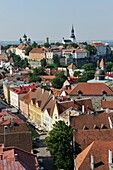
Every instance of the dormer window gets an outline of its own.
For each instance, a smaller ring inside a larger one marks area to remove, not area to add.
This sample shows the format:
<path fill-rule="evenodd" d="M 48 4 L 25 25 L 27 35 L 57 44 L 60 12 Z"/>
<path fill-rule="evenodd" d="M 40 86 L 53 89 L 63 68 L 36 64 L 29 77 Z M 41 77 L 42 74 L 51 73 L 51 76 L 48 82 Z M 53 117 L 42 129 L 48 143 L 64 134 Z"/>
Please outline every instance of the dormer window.
<path fill-rule="evenodd" d="M 82 95 L 83 94 L 81 90 L 79 90 L 78 93 L 78 95 Z"/>
<path fill-rule="evenodd" d="M 103 95 L 107 95 L 107 92 L 103 90 L 102 93 Z"/>

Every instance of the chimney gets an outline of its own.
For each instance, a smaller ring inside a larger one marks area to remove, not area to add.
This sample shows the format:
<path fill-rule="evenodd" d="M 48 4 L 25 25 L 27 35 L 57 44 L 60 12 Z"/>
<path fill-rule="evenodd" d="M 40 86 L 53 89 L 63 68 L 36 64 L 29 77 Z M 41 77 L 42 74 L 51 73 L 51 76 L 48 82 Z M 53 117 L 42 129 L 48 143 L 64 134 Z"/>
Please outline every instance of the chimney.
<path fill-rule="evenodd" d="M 91 166 L 91 170 L 94 170 L 94 156 L 92 155 L 90 156 L 91 160 L 90 164 Z"/>
<path fill-rule="evenodd" d="M 0 160 L 3 160 L 4 158 L 3 154 L 0 154 Z"/>
<path fill-rule="evenodd" d="M 108 163 L 111 164 L 112 164 L 112 151 L 110 150 L 108 150 Z"/>
<path fill-rule="evenodd" d="M 18 161 L 18 154 L 15 153 L 14 156 L 15 157 L 15 161 Z"/>
<path fill-rule="evenodd" d="M 85 108 L 83 104 L 82 106 L 82 112 L 84 113 L 85 112 Z"/>
<path fill-rule="evenodd" d="M 42 92 L 43 94 L 45 90 L 42 88 Z"/>

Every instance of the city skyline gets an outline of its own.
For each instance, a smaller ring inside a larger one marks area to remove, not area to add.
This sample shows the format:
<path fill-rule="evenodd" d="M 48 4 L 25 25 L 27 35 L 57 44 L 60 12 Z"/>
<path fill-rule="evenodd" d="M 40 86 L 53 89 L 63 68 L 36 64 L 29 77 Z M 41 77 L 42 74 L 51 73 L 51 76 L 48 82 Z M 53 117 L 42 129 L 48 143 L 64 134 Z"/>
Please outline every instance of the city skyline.
<path fill-rule="evenodd" d="M 1 20 L 1 24 L 0 41 L 18 41 L 22 37 L 24 33 L 33 40 L 40 40 L 44 41 L 48 36 L 52 40 L 62 40 L 62 38 L 69 38 L 71 31 L 72 25 L 74 26 L 75 34 L 77 40 L 113 40 L 113 30 L 112 32 L 113 24 L 112 20 L 113 16 L 113 1 L 111 0 L 106 1 L 104 0 L 97 1 L 97 0 L 91 2 L 90 0 L 83 1 L 83 0 L 78 1 L 74 0 L 69 1 L 67 0 L 61 0 L 54 1 L 50 0 L 47 2 L 43 0 L 42 1 L 38 0 L 32 0 L 34 1 L 26 0 L 22 1 L 22 0 L 16 2 L 13 0 L 8 2 L 5 0 L 1 2 L 1 8 L 0 12 Z"/>

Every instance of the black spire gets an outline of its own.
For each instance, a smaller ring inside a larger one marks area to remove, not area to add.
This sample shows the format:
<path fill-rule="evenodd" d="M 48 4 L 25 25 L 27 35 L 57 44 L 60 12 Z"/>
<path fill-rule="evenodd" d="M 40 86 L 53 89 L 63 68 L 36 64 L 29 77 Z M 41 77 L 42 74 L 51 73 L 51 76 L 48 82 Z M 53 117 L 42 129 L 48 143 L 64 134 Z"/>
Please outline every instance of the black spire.
<path fill-rule="evenodd" d="M 70 37 L 74 39 L 75 39 L 74 30 L 74 28 L 72 24 L 71 36 Z"/>

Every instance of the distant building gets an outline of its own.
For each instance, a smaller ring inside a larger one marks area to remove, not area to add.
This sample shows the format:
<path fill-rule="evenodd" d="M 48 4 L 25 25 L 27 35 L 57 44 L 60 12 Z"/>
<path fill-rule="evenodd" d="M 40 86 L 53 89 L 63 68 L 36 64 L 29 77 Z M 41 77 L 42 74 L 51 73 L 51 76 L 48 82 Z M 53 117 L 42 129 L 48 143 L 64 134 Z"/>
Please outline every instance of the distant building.
<path fill-rule="evenodd" d="M 76 38 L 74 32 L 74 28 L 72 24 L 71 35 L 69 39 L 67 39 L 63 38 L 62 43 L 65 44 L 71 44 L 76 43 Z"/>
<path fill-rule="evenodd" d="M 97 50 L 97 54 L 101 56 L 108 54 L 107 53 L 107 46 L 104 44 L 100 42 L 95 42 L 90 45 L 94 46 Z"/>

